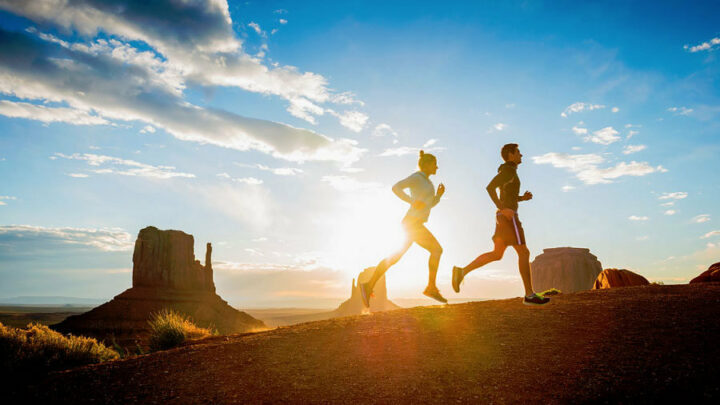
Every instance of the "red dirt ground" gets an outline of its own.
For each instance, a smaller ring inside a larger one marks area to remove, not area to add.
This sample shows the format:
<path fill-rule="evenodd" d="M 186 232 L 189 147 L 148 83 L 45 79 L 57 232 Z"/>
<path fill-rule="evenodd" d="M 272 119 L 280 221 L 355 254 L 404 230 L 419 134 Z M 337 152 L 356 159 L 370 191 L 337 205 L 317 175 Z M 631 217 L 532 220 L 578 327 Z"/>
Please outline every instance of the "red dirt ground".
<path fill-rule="evenodd" d="M 674 400 L 683 403 L 720 403 L 720 282 L 688 285 L 632 287 L 582 292 L 555 297 L 549 307 L 523 307 L 519 298 L 434 307 L 422 307 L 308 323 L 252 334 L 215 337 L 173 350 L 56 373 L 23 396 L 23 401 L 90 403 L 167 403 L 171 404 L 265 402 L 440 403 L 658 403 Z"/>

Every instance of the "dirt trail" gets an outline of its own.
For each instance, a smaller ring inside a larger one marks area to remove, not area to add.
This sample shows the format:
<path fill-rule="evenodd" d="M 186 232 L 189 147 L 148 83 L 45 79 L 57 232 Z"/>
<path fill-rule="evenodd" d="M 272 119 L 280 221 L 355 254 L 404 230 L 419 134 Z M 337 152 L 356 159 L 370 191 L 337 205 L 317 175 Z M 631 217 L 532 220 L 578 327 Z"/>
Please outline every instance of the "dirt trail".
<path fill-rule="evenodd" d="M 419 307 L 369 315 L 314 322 L 254 334 L 212 338 L 175 350 L 58 373 L 34 391 L 41 401 L 84 403 L 182 403 L 288 402 L 477 403 L 657 402 L 678 399 L 685 403 L 717 402 L 720 397 L 720 343 L 720 283 L 702 285 L 648 286 L 584 292 L 555 297 L 549 307 L 523 307 L 519 298 L 434 307 Z"/>

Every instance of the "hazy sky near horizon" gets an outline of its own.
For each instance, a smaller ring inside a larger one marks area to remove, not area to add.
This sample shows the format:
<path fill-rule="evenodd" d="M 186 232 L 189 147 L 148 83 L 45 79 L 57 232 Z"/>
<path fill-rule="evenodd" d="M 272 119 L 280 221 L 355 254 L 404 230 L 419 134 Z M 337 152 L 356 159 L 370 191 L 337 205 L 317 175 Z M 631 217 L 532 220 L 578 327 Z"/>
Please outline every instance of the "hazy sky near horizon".
<path fill-rule="evenodd" d="M 400 221 L 407 207 L 389 188 L 415 170 L 420 147 L 437 155 L 440 170 L 431 180 L 448 188 L 427 224 L 444 247 L 438 280 L 441 290 L 450 298 L 508 297 L 522 294 L 514 251 L 468 277 L 459 296 L 449 286 L 451 265 L 463 265 L 491 247 L 495 208 L 484 190 L 500 163 L 499 149 L 504 143 L 518 142 L 525 159 L 519 170 L 522 187 L 535 195 L 519 209 L 532 257 L 549 247 L 588 247 L 606 267 L 628 268 L 658 282 L 684 283 L 720 259 L 719 199 L 720 145 L 720 5 L 710 2 L 566 2 L 512 1 L 470 5 L 460 2 L 179 1 L 0 1 L 0 296 L 49 295 L 107 298 L 131 286 L 132 250 L 136 234 L 147 225 L 194 234 L 196 258 L 203 260 L 205 243 L 212 241 L 216 284 L 220 295 L 237 306 L 318 306 L 347 297 L 352 278 L 365 267 L 373 266 L 401 240 Z M 414 246 L 388 274 L 389 297 L 419 298 L 427 279 L 427 252 Z"/>

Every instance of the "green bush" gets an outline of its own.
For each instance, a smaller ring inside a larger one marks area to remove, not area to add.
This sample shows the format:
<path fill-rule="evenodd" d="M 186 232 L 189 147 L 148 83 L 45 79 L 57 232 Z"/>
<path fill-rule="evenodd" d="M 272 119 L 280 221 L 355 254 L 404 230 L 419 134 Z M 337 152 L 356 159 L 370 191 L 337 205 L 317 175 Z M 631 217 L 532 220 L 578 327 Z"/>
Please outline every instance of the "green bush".
<path fill-rule="evenodd" d="M 152 315 L 149 324 L 151 332 L 150 337 L 150 347 L 153 351 L 170 349 L 177 346 L 186 340 L 202 338 L 214 334 L 211 330 L 196 326 L 188 316 L 172 310 L 164 309 Z"/>
<path fill-rule="evenodd" d="M 66 369 L 78 366 L 112 360 L 120 358 L 118 353 L 102 344 L 95 339 L 81 336 L 65 335 L 52 330 L 45 325 L 32 323 L 28 325 L 26 329 L 9 327 L 0 323 L 0 372 L 6 373 L 45 372 Z"/>

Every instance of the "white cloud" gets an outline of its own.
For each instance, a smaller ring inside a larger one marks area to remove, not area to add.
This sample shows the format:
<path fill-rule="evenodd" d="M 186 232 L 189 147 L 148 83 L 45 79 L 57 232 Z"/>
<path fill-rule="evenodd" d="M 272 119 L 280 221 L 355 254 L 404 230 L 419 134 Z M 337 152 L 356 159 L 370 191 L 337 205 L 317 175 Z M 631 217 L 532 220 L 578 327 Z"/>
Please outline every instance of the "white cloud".
<path fill-rule="evenodd" d="M 326 112 L 339 118 L 341 124 L 347 128 L 355 132 L 359 132 L 363 129 L 369 118 L 367 114 L 357 111 L 346 111 L 342 113 L 338 113 L 333 110 L 329 109 Z"/>
<path fill-rule="evenodd" d="M 0 206 L 4 206 L 8 204 L 4 201 L 15 200 L 16 200 L 16 197 L 12 196 L 0 196 Z"/>
<path fill-rule="evenodd" d="M 710 40 L 694 46 L 684 45 L 684 49 L 689 51 L 689 52 L 693 53 L 701 51 L 710 51 L 715 50 L 720 43 L 720 37 L 715 37 Z"/>
<path fill-rule="evenodd" d="M 250 185 L 258 185 L 263 184 L 263 181 L 259 179 L 252 177 L 245 177 L 243 178 L 234 178 L 233 181 Z"/>
<path fill-rule="evenodd" d="M 593 135 L 585 137 L 585 141 L 590 141 L 598 144 L 607 145 L 611 144 L 619 140 L 618 133 L 613 127 L 609 126 L 593 132 Z"/>
<path fill-rule="evenodd" d="M 289 22 L 285 19 L 282 19 L 282 18 L 278 20 L 280 24 L 284 24 L 283 25 L 288 23 Z"/>
<path fill-rule="evenodd" d="M 614 113 L 615 113 L 619 112 L 619 108 L 617 107 L 612 107 L 611 111 Z"/>
<path fill-rule="evenodd" d="M 631 130 L 629 130 L 627 135 L 626 140 L 631 138 L 639 133 L 639 131 Z"/>
<path fill-rule="evenodd" d="M 678 115 L 688 115 L 693 112 L 693 109 L 682 106 L 680 107 L 668 107 L 667 111 L 675 113 Z"/>
<path fill-rule="evenodd" d="M 642 176 L 661 170 L 660 166 L 654 167 L 645 162 L 639 162 L 631 161 L 630 163 L 622 162 L 610 167 L 600 169 L 599 165 L 604 162 L 604 158 L 596 154 L 587 154 L 575 155 L 551 152 L 544 155 L 532 157 L 533 161 L 537 164 L 550 164 L 557 168 L 564 168 L 575 174 L 578 179 L 589 185 L 596 184 L 603 184 L 612 183 L 613 180 L 623 176 Z"/>
<path fill-rule="evenodd" d="M 688 192 L 665 192 L 657 199 L 661 200 L 677 200 L 684 199 L 688 196 Z"/>
<path fill-rule="evenodd" d="M 676 211 L 671 209 L 664 211 L 664 215 L 666 215 L 670 216 L 676 214 Z"/>
<path fill-rule="evenodd" d="M 65 244 L 70 244 L 86 246 L 96 248 L 103 251 L 130 251 L 134 244 L 130 234 L 119 228 L 84 228 L 62 227 L 46 227 L 26 225 L 10 225 L 6 226 L 0 226 L 0 236 L 17 240 L 23 240 L 28 241 L 41 239 L 47 242 L 59 242 Z"/>
<path fill-rule="evenodd" d="M 49 107 L 22 102 L 16 102 L 5 100 L 0 100 L 0 114 L 12 118 L 20 118 L 36 120 L 46 123 L 62 122 L 77 125 L 106 125 L 111 123 L 100 116 L 92 115 L 87 111 L 73 108 L 57 107 Z"/>
<path fill-rule="evenodd" d="M 632 215 L 628 217 L 629 220 L 634 221 L 645 221 L 649 220 L 649 217 L 645 216 L 638 216 Z"/>
<path fill-rule="evenodd" d="M 169 179 L 174 177 L 195 178 L 193 174 L 178 172 L 174 171 L 175 167 L 171 166 L 155 166 L 134 161 L 110 156 L 84 153 L 86 154 L 75 153 L 71 155 L 67 155 L 60 153 L 55 153 L 53 157 L 74 160 L 86 161 L 88 165 L 95 167 L 105 166 L 106 167 L 90 170 L 97 174 L 115 174 L 129 176 L 135 176 L 162 179 Z"/>
<path fill-rule="evenodd" d="M 156 130 L 153 126 L 149 125 L 148 125 L 141 129 L 140 133 L 155 133 L 156 131 Z"/>
<path fill-rule="evenodd" d="M 562 187 L 562 191 L 564 192 L 568 192 L 574 189 L 575 189 L 575 187 L 570 185 L 566 185 Z"/>
<path fill-rule="evenodd" d="M 74 178 L 85 178 L 90 177 L 86 174 L 82 173 L 68 173 L 67 175 Z"/>
<path fill-rule="evenodd" d="M 294 176 L 303 173 L 303 170 L 298 168 L 286 167 L 273 168 L 265 165 L 259 164 L 252 164 L 236 163 L 234 164 L 241 167 L 257 169 L 269 172 L 276 175 L 283 176 Z"/>
<path fill-rule="evenodd" d="M 642 235 L 644 236 L 640 236 L 636 237 L 636 240 L 639 241 L 644 241 L 649 239 L 650 238 L 646 235 Z"/>
<path fill-rule="evenodd" d="M 377 125 L 372 132 L 372 135 L 376 137 L 382 137 L 388 135 L 389 135 L 396 138 L 398 137 L 398 133 L 389 125 L 385 123 L 380 123 L 382 124 Z"/>
<path fill-rule="evenodd" d="M 330 184 L 334 188 L 343 192 L 352 192 L 378 188 L 383 186 L 379 183 L 375 182 L 362 182 L 348 176 L 340 175 L 327 175 L 322 177 L 322 181 Z"/>
<path fill-rule="evenodd" d="M 437 143 L 437 139 L 429 139 L 424 145 L 423 143 L 423 148 L 428 148 Z"/>
<path fill-rule="evenodd" d="M 703 223 L 707 222 L 711 220 L 711 216 L 708 214 L 700 214 L 702 215 L 698 215 L 692 218 L 692 221 L 695 223 Z"/>
<path fill-rule="evenodd" d="M 254 22 L 251 22 L 247 25 L 251 28 L 258 34 L 260 35 L 264 35 L 263 31 L 259 25 L 260 24 L 258 24 Z"/>
<path fill-rule="evenodd" d="M 215 176 L 227 179 L 235 182 L 242 183 L 250 185 L 258 185 L 263 184 L 263 181 L 259 179 L 252 177 L 234 178 L 224 171 L 223 173 L 219 173 Z"/>
<path fill-rule="evenodd" d="M 138 121 L 163 129 L 180 139 L 242 150 L 252 149 L 295 161 L 314 160 L 346 160 L 360 157 L 350 140 L 333 140 L 313 132 L 277 123 L 249 118 L 236 114 L 189 104 L 182 93 L 188 83 L 206 86 L 230 86 L 257 93 L 279 96 L 289 102 L 288 111 L 311 121 L 312 115 L 321 115 L 325 111 L 319 104 L 348 99 L 329 89 L 323 76 L 309 72 L 301 72 L 293 66 L 264 66 L 262 61 L 245 53 L 233 30 L 227 4 L 223 2 L 160 3 L 150 9 L 140 2 L 109 0 L 99 4 L 89 2 L 59 2 L 50 7 L 44 2 L 17 2 L 3 5 L 7 10 L 35 21 L 44 26 L 57 26 L 68 38 L 62 39 L 31 29 L 27 32 L 2 31 L 7 46 L 0 48 L 0 92 L 22 99 L 65 103 L 78 117 L 77 122 L 92 120 L 97 123 L 115 120 Z M 134 47 L 133 41 L 142 41 L 152 49 L 142 50 Z M 43 112 L 54 116 L 72 111 Z M 34 107 L 12 105 L 15 111 Z M 97 36 L 100 32 L 112 38 L 107 40 Z M 350 116 L 351 122 L 357 123 L 357 116 Z M 183 24 L 187 20 L 192 20 L 194 24 Z"/>
<path fill-rule="evenodd" d="M 646 149 L 646 145 L 628 145 L 623 149 L 623 154 L 630 154 L 638 152 L 643 150 Z"/>
<path fill-rule="evenodd" d="M 671 207 L 675 205 L 675 201 L 671 201 L 664 203 L 660 204 L 661 206 L 666 207 Z"/>
<path fill-rule="evenodd" d="M 720 230 L 713 230 L 701 236 L 701 239 L 706 239 L 715 236 L 720 235 Z"/>
<path fill-rule="evenodd" d="M 584 111 L 590 111 L 605 108 L 604 105 L 585 103 L 581 102 L 576 102 L 566 108 L 561 114 L 562 117 L 566 117 L 573 113 L 576 113 Z"/>
<path fill-rule="evenodd" d="M 507 126 L 507 124 L 501 123 L 495 123 L 497 124 L 493 125 L 493 129 L 497 131 L 501 131 L 505 129 Z"/>
<path fill-rule="evenodd" d="M 589 131 L 585 128 L 580 127 L 576 126 L 574 126 L 573 125 L 572 130 L 576 135 L 586 135 L 588 132 Z"/>

